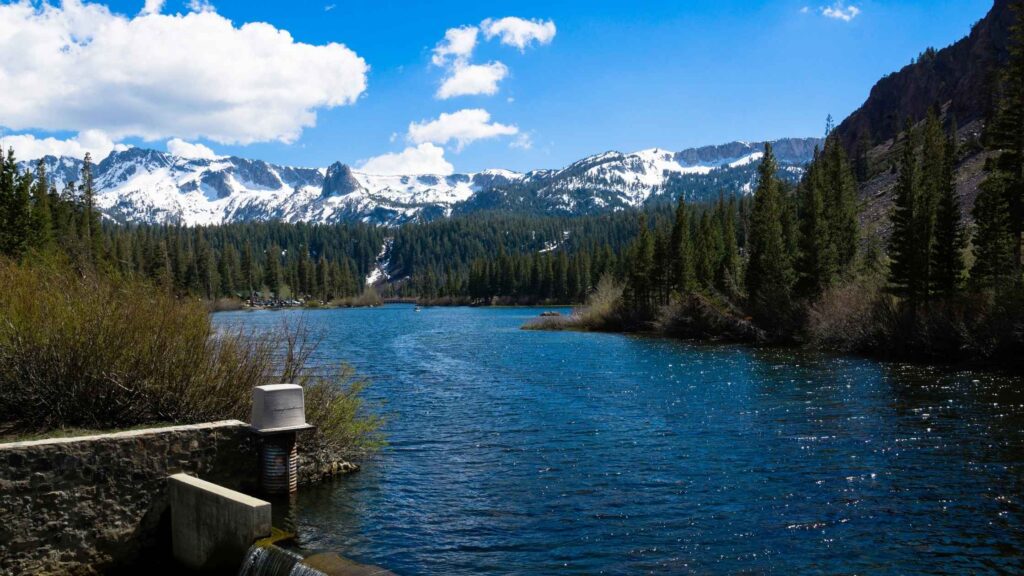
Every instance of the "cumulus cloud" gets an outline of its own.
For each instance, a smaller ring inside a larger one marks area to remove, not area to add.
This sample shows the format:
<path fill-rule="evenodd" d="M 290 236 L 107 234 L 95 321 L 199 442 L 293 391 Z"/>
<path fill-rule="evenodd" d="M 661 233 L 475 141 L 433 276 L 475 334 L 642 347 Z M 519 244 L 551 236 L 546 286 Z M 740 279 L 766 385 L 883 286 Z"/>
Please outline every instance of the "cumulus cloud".
<path fill-rule="evenodd" d="M 448 29 L 443 40 L 434 48 L 432 59 L 433 64 L 437 66 L 444 66 L 450 62 L 457 63 L 465 63 L 471 56 L 477 44 L 478 28 L 474 26 L 464 26 L 462 27 Z"/>
<path fill-rule="evenodd" d="M 553 21 L 530 20 L 514 17 L 506 17 L 498 19 L 485 19 L 479 27 L 471 25 L 447 29 L 444 38 L 434 48 L 431 60 L 435 66 L 447 68 L 447 72 L 436 94 L 436 98 L 443 99 L 468 95 L 492 95 L 498 92 L 498 85 L 509 73 L 507 66 L 498 60 L 485 64 L 471 64 L 471 58 L 478 44 L 478 37 L 481 31 L 486 39 L 498 38 L 502 44 L 515 47 L 523 52 L 531 43 L 548 44 L 555 37 L 556 29 Z"/>
<path fill-rule="evenodd" d="M 215 159 L 219 157 L 212 149 L 202 144 L 196 143 L 191 143 L 178 138 L 173 138 L 166 143 L 167 150 L 170 154 L 184 158 L 197 159 Z"/>
<path fill-rule="evenodd" d="M 828 18 L 839 20 L 846 22 L 850 22 L 861 13 L 861 9 L 854 5 L 847 5 L 841 0 L 839 0 L 830 6 L 822 7 L 821 10 L 822 15 Z"/>
<path fill-rule="evenodd" d="M 543 21 L 538 19 L 529 20 L 516 17 L 506 17 L 495 20 L 487 19 L 480 24 L 485 36 L 489 40 L 495 37 L 499 37 L 502 44 L 515 47 L 522 51 L 533 42 L 543 45 L 550 43 L 556 34 L 556 26 L 552 20 Z"/>
<path fill-rule="evenodd" d="M 436 96 L 441 99 L 446 99 L 458 96 L 469 95 L 492 95 L 498 92 L 498 83 L 508 75 L 508 69 L 502 62 L 493 62 L 486 64 L 456 64 L 438 89 Z"/>
<path fill-rule="evenodd" d="M 456 146 L 456 151 L 460 151 L 467 145 L 478 140 L 504 136 L 515 136 L 519 131 L 515 125 L 506 125 L 491 121 L 490 113 L 483 109 L 464 109 L 453 113 L 442 113 L 436 120 L 410 123 L 407 136 L 410 142 L 417 144 L 430 143 L 443 145 L 453 141 Z"/>
<path fill-rule="evenodd" d="M 449 175 L 454 172 L 454 166 L 444 158 L 444 149 L 431 143 L 423 143 L 415 147 L 408 147 L 401 152 L 385 154 L 371 158 L 358 167 L 363 172 L 370 174 L 388 175 L 424 174 Z"/>
<path fill-rule="evenodd" d="M 141 12 L 141 14 L 145 15 L 150 14 L 156 14 L 160 13 L 164 4 L 164 0 L 145 0 L 144 6 Z"/>
<path fill-rule="evenodd" d="M 82 159 L 88 151 L 95 162 L 103 161 L 112 151 L 126 150 L 128 146 L 121 144 L 117 144 L 107 135 L 101 131 L 95 130 L 88 130 L 80 133 L 75 137 L 64 139 L 49 137 L 41 138 L 31 134 L 19 134 L 3 136 L 0 140 L 5 151 L 9 148 L 13 148 L 18 160 L 33 160 L 47 156 L 67 156 Z"/>
<path fill-rule="evenodd" d="M 176 137 L 192 140 L 202 137 L 222 144 L 245 144 L 262 141 L 293 142 L 305 128 L 315 125 L 317 110 L 352 104 L 365 91 L 368 66 L 355 52 L 340 44 L 313 45 L 296 42 L 288 32 L 265 23 L 234 24 L 197 0 L 194 13 L 168 15 L 151 12 L 133 18 L 115 14 L 104 5 L 66 0 L 59 6 L 26 2 L 0 4 L 0 72 L 5 92 L 19 97 L 0 99 L 0 120 L 13 130 L 84 131 L 97 128 L 116 141 L 130 136 L 150 140 Z M 155 10 L 159 2 L 147 2 L 145 10 Z"/>

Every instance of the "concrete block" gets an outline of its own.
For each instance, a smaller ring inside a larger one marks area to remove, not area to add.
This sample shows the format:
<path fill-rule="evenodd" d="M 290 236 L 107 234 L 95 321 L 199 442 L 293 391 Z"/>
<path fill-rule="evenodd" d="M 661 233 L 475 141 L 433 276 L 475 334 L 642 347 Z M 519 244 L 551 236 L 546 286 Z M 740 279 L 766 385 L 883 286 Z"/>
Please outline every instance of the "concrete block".
<path fill-rule="evenodd" d="M 261 432 L 274 431 L 281 431 L 308 427 L 305 421 L 304 396 L 302 387 L 294 384 L 275 384 L 254 387 L 251 421 L 252 427 Z"/>
<path fill-rule="evenodd" d="M 189 568 L 204 571 L 237 571 L 249 547 L 258 539 L 271 535 L 271 504 L 267 502 L 185 474 L 176 474 L 168 478 L 172 536 L 172 549 L 175 558 Z"/>

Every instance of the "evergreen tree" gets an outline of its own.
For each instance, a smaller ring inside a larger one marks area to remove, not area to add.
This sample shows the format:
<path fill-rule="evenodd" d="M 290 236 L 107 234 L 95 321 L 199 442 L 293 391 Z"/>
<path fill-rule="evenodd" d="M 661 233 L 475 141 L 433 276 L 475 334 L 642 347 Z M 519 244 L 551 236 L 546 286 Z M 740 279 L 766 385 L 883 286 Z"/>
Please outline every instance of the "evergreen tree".
<path fill-rule="evenodd" d="M 258 289 L 259 283 L 258 279 L 260 275 L 258 269 L 258 265 L 251 244 L 246 242 L 242 259 L 242 287 L 249 296 Z"/>
<path fill-rule="evenodd" d="M 800 295 L 810 297 L 817 295 L 831 280 L 835 272 L 834 266 L 835 258 L 831 251 L 831 244 L 829 236 L 830 227 L 826 216 L 825 203 L 826 172 L 824 156 L 816 148 L 813 160 L 798 188 L 798 202 L 799 238 L 798 263 L 799 277 L 797 283 L 797 290 Z"/>
<path fill-rule="evenodd" d="M 1014 245 L 1008 199 L 1005 189 L 1010 184 L 996 174 L 992 174 L 983 182 L 973 210 L 975 222 L 973 241 L 975 261 L 971 269 L 970 276 L 971 288 L 979 290 L 1004 287 L 1017 279 L 1014 267 Z"/>
<path fill-rule="evenodd" d="M 32 237 L 31 241 L 32 245 L 38 248 L 48 247 L 53 242 L 53 225 L 50 204 L 49 182 L 47 177 L 44 159 L 38 159 L 36 166 L 35 182 L 32 189 Z"/>
<path fill-rule="evenodd" d="M 722 240 L 723 238 L 721 261 L 719 267 L 717 281 L 719 289 L 731 296 L 735 297 L 739 289 L 740 273 L 740 261 L 736 229 L 736 204 L 734 196 L 730 198 L 727 204 L 719 200 L 719 214 Z"/>
<path fill-rule="evenodd" d="M 639 219 L 639 233 L 629 252 L 628 273 L 625 295 L 626 305 L 641 319 L 650 318 L 653 314 L 651 281 L 654 267 L 654 237 L 649 228 L 646 215 L 642 213 Z"/>
<path fill-rule="evenodd" d="M 826 141 L 824 152 L 825 170 L 825 203 L 824 212 L 828 225 L 827 239 L 829 243 L 828 256 L 833 259 L 829 272 L 834 275 L 843 275 L 850 269 L 856 256 L 858 243 L 857 190 L 856 181 L 845 151 L 838 138 L 834 137 Z M 833 280 L 826 277 L 826 282 Z"/>
<path fill-rule="evenodd" d="M 963 251 L 965 240 L 960 201 L 957 191 L 955 174 L 958 157 L 956 122 L 954 122 L 946 149 L 937 209 L 934 248 L 932 254 L 932 292 L 944 299 L 950 299 L 959 291 L 964 270 Z"/>
<path fill-rule="evenodd" d="M 272 296 L 276 298 L 280 298 L 282 280 L 280 264 L 281 250 L 277 245 L 271 245 L 265 253 L 264 277 L 263 282 Z"/>
<path fill-rule="evenodd" d="M 84 260 L 93 265 L 99 255 L 98 247 L 102 244 L 99 235 L 99 227 L 98 216 L 95 210 L 94 189 L 91 154 L 86 151 L 81 171 L 82 181 L 80 188 L 82 207 L 79 223 L 79 236 Z"/>
<path fill-rule="evenodd" d="M 1024 3 L 1015 0 L 1011 5 L 1014 15 L 1008 44 L 1009 58 L 1002 72 L 1002 77 L 998 87 L 998 99 L 992 119 L 986 126 L 986 147 L 997 154 L 995 161 L 988 166 L 989 178 L 998 181 L 991 184 L 989 190 L 1000 189 L 1005 196 L 1005 203 L 1009 211 L 1009 226 L 1013 253 L 1011 265 L 1013 282 L 1021 282 L 1022 250 L 1022 234 L 1024 230 Z M 995 233 L 993 229 L 984 234 Z"/>
<path fill-rule="evenodd" d="M 695 282 L 693 255 L 690 230 L 690 219 L 684 196 L 681 193 L 675 211 L 670 243 L 671 273 L 672 290 L 684 293 L 692 289 Z"/>
<path fill-rule="evenodd" d="M 719 263 L 721 258 L 719 247 L 721 243 L 721 236 L 714 219 L 707 209 L 701 214 L 696 243 L 696 255 L 695 259 L 696 279 L 702 288 L 711 288 L 714 284 Z"/>
<path fill-rule="evenodd" d="M 869 180 L 871 171 L 869 154 L 871 147 L 871 139 L 868 132 L 866 131 L 861 133 L 857 143 L 855 156 L 854 167 L 855 176 L 858 182 L 864 183 Z"/>
<path fill-rule="evenodd" d="M 893 230 L 890 237 L 888 253 L 891 260 L 889 278 L 890 287 L 893 293 L 915 304 L 924 300 L 926 285 L 923 281 L 926 267 L 923 258 L 927 255 L 919 249 L 920 239 L 916 226 L 920 220 L 919 211 L 921 179 L 916 149 L 916 139 L 912 126 L 908 120 L 906 126 L 900 162 L 899 174 L 896 186 L 892 219 Z"/>
<path fill-rule="evenodd" d="M 746 287 L 752 310 L 761 320 L 770 322 L 781 319 L 781 315 L 788 313 L 794 274 L 784 232 L 784 223 L 787 201 L 776 176 L 777 166 L 771 144 L 766 142 L 764 154 L 758 172 L 758 182 L 754 197 L 754 206 L 751 216 L 749 244 L 749 260 L 746 273 Z"/>
<path fill-rule="evenodd" d="M 31 223 L 31 204 L 32 176 L 30 172 L 26 172 L 17 176 L 14 190 L 8 201 L 6 222 L 8 243 L 4 251 L 15 258 L 21 258 L 30 245 L 30 238 L 32 234 Z"/>

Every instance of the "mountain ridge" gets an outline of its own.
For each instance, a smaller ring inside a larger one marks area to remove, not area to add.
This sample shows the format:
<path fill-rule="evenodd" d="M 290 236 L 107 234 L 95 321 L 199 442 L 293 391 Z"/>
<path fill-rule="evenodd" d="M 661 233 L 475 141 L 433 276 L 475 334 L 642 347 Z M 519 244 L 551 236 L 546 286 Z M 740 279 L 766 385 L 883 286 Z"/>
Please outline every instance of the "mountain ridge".
<path fill-rule="evenodd" d="M 674 152 L 657 148 L 628 153 L 609 151 L 583 158 L 560 169 L 539 169 L 522 173 L 499 169 L 444 175 L 425 174 L 379 175 L 364 173 L 338 161 L 324 168 L 293 167 L 234 156 L 207 159 L 187 158 L 142 147 L 113 152 L 94 167 L 96 205 L 112 220 L 124 223 L 207 225 L 244 221 L 330 222 L 359 221 L 382 225 L 398 225 L 412 221 L 425 221 L 484 210 L 501 210 L 579 215 L 641 206 L 649 202 L 675 198 L 682 194 L 695 201 L 716 197 L 719 192 L 736 194 L 750 192 L 754 161 L 760 158 L 763 143 L 735 142 Z M 780 163 L 792 178 L 798 176 L 822 141 L 816 138 L 787 138 L 774 141 Z M 50 177 L 58 188 L 78 179 L 83 162 L 73 158 L 48 156 L 43 159 Z M 22 162 L 23 170 L 35 162 Z"/>

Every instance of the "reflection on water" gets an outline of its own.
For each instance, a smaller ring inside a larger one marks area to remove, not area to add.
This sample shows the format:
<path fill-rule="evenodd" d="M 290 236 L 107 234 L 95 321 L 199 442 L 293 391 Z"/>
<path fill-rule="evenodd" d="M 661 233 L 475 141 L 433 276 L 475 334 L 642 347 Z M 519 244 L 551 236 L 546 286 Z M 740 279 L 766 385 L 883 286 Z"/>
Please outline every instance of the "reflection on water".
<path fill-rule="evenodd" d="M 1021 379 L 880 363 L 862 359 L 730 346 L 700 346 L 658 339 L 596 334 L 525 332 L 517 328 L 538 311 L 518 309 L 427 309 L 416 315 L 409 306 L 365 310 L 325 310 L 306 313 L 309 324 L 326 332 L 320 360 L 347 360 L 375 382 L 370 393 L 387 403 L 389 447 L 359 474 L 299 494 L 293 519 L 305 547 L 335 549 L 357 560 L 385 566 L 400 574 L 562 573 L 1018 573 L 1024 570 L 1024 386 Z M 216 314 L 216 322 L 269 327 L 298 312 Z"/>

